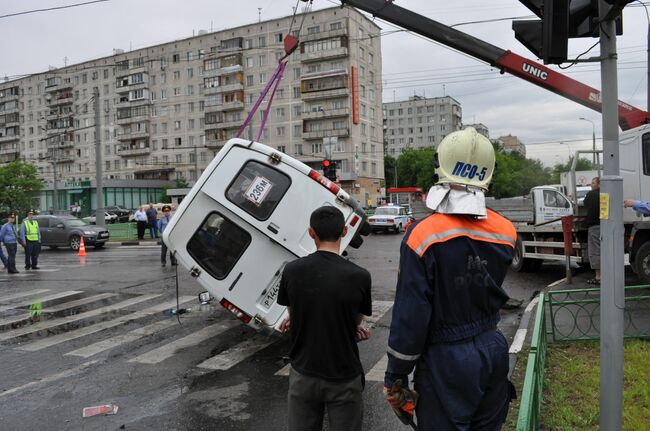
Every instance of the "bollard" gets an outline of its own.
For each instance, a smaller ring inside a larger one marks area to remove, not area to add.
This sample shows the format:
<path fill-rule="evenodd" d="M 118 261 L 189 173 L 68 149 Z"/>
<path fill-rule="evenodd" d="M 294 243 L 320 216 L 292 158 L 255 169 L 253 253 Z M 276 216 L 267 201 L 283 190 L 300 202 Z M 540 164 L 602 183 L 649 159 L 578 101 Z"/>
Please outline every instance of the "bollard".
<path fill-rule="evenodd" d="M 571 261 L 571 256 L 573 252 L 573 245 L 572 247 L 573 237 L 572 235 L 573 231 L 573 215 L 562 216 L 563 237 L 564 241 L 564 251 L 566 259 L 566 284 L 572 284 Z"/>

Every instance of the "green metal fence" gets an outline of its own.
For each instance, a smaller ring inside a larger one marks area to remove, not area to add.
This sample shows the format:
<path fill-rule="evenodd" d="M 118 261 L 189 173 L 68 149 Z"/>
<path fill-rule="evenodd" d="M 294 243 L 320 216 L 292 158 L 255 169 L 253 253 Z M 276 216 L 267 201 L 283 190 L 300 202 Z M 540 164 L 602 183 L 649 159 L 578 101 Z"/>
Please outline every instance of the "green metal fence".
<path fill-rule="evenodd" d="M 544 370 L 548 342 L 590 340 L 599 339 L 600 311 L 600 288 L 584 289 L 550 291 L 545 294 L 540 294 L 532 337 L 517 423 L 517 431 L 538 431 L 541 427 L 541 406 L 543 394 Z M 626 338 L 650 338 L 650 285 L 625 287 L 625 324 L 624 333 Z"/>
<path fill-rule="evenodd" d="M 120 241 L 137 240 L 137 230 L 136 223 L 117 223 L 115 224 L 109 224 L 105 226 L 110 231 L 110 241 Z"/>
<path fill-rule="evenodd" d="M 528 359 L 525 376 L 524 386 L 522 390 L 520 407 L 516 431 L 526 431 L 539 430 L 541 422 L 541 405 L 543 389 L 544 375 L 544 369 L 547 347 L 546 315 L 544 306 L 545 302 L 545 294 L 541 293 L 539 297 L 539 301 L 536 312 L 535 323 L 532 335 L 530 351 L 528 355 Z"/>
<path fill-rule="evenodd" d="M 583 289 L 550 291 L 547 294 L 547 311 L 551 324 L 549 329 L 551 341 L 558 341 L 595 340 L 599 339 L 600 314 L 600 288 Z M 625 322 L 624 333 L 626 338 L 650 338 L 650 284 L 640 286 L 626 286 L 624 290 L 625 294 L 625 307 L 624 316 Z"/>

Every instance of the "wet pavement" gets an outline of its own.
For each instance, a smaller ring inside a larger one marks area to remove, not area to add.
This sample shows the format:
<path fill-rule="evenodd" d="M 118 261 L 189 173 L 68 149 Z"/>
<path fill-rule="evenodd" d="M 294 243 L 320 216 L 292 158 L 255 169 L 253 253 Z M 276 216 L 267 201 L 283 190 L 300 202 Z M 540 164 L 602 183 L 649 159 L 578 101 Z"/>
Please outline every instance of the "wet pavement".
<path fill-rule="evenodd" d="M 159 267 L 159 248 L 152 243 L 135 246 L 111 246 L 98 250 L 90 249 L 84 261 L 68 249 L 43 250 L 39 272 L 24 272 L 11 278 L 6 273 L 0 274 L 0 360 L 4 365 L 0 374 L 0 423 L 7 429 L 46 429 L 69 430 L 285 430 L 287 380 L 283 373 L 288 347 L 286 338 L 268 339 L 239 324 L 230 314 L 219 306 L 199 306 L 195 297 L 202 289 L 179 267 L 179 293 L 182 307 L 192 308 L 190 313 L 178 317 L 162 312 L 176 304 L 175 267 Z M 383 401 L 381 375 L 389 327 L 401 235 L 381 234 L 368 237 L 360 250 L 349 250 L 349 258 L 370 271 L 373 277 L 374 323 L 372 338 L 359 346 L 367 379 L 364 400 L 365 416 L 364 429 L 393 430 L 403 428 Z M 500 326 L 510 341 L 516 332 L 523 309 L 536 291 L 565 275 L 562 265 L 545 264 L 538 273 L 509 273 L 504 286 L 511 297 L 522 300 L 521 307 L 504 311 Z M 81 418 L 83 407 L 110 403 L 118 405 L 119 409 L 116 415 Z M 40 315 L 32 316 L 29 304 L 40 303 Z M 215 369 L 203 367 L 208 359 L 221 365 Z"/>

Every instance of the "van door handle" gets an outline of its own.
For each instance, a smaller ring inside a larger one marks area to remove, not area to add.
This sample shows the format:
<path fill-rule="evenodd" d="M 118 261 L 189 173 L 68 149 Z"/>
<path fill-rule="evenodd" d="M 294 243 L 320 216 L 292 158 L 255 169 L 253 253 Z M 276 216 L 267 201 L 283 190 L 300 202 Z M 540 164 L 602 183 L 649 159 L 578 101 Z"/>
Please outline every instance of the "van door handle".
<path fill-rule="evenodd" d="M 273 223 L 270 223 L 267 227 L 267 229 L 271 231 L 272 233 L 277 234 L 279 231 L 279 227 Z"/>
<path fill-rule="evenodd" d="M 239 274 L 230 286 L 228 290 L 231 291 L 232 291 L 235 286 L 238 282 L 242 276 L 243 274 L 241 271 Z"/>

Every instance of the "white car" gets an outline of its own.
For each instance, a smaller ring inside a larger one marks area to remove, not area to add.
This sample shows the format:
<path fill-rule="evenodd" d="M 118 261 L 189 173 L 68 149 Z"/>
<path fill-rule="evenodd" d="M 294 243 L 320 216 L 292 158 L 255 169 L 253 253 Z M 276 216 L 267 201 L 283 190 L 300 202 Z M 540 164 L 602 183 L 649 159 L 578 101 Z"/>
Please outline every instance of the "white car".
<path fill-rule="evenodd" d="M 412 218 L 412 216 L 407 207 L 392 205 L 388 205 L 379 207 L 378 207 L 375 212 L 368 220 L 373 233 L 380 231 L 392 231 L 396 233 L 402 232 L 405 228 L 407 224 Z"/>
<path fill-rule="evenodd" d="M 109 224 L 110 223 L 116 223 L 118 219 L 118 217 L 116 214 L 112 214 L 107 212 L 105 212 L 105 223 Z M 83 220 L 90 224 L 96 224 L 96 214 L 94 210 L 88 217 L 85 217 L 81 219 Z"/>
<path fill-rule="evenodd" d="M 576 191 L 577 197 L 577 202 L 579 206 L 580 206 L 584 205 L 584 200 L 586 195 L 590 190 L 591 192 L 591 187 L 589 186 L 578 186 Z"/>

